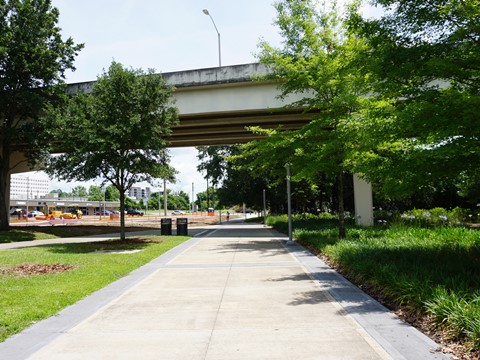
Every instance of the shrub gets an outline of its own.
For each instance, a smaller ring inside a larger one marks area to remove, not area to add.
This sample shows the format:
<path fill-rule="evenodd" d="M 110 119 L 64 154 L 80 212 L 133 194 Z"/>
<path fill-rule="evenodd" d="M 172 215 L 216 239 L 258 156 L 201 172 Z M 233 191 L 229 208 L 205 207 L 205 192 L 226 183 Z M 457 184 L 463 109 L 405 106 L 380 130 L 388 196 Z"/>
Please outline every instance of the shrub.
<path fill-rule="evenodd" d="M 457 226 L 464 226 L 476 218 L 471 212 L 470 210 L 457 207 L 451 210 L 436 207 L 432 209 L 415 209 L 406 211 L 402 213 L 381 211 L 376 211 L 374 215 L 377 222 L 383 222 L 385 221 L 391 224 L 402 224 L 410 226 L 423 227 L 434 227 Z"/>

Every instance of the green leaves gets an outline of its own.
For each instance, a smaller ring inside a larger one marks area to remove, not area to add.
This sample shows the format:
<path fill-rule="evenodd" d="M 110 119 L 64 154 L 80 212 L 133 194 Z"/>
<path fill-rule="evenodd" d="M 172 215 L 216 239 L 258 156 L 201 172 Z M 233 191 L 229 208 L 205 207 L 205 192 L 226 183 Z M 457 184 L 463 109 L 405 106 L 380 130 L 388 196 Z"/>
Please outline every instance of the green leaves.
<path fill-rule="evenodd" d="M 59 14 L 58 10 L 52 7 L 50 0 L 1 0 L 0 5 L 0 153 L 0 179 L 7 179 L 11 170 L 16 164 L 10 164 L 10 156 L 13 151 L 23 151 L 31 164 L 42 162 L 50 138 L 43 135 L 44 128 L 39 124 L 38 119 L 43 110 L 51 104 L 60 102 L 62 98 L 64 74 L 68 70 L 74 70 L 73 61 L 78 52 L 83 48 L 82 44 L 76 45 L 71 38 L 63 40 L 57 25 Z M 8 228 L 8 207 L 1 205 L 0 210 L 0 229 Z M 0 181 L 0 204 L 8 204 L 7 186 L 5 181 Z"/>
<path fill-rule="evenodd" d="M 135 183 L 145 181 L 151 182 L 157 178 L 173 179 L 175 170 L 168 165 L 169 156 L 166 149 L 167 139 L 172 127 L 178 121 L 176 108 L 172 106 L 171 98 L 173 93 L 173 88 L 167 85 L 162 77 L 151 70 L 146 73 L 140 70 L 125 69 L 121 64 L 113 62 L 108 70 L 100 76 L 93 89 L 93 93 L 73 96 L 63 108 L 50 108 L 44 119 L 45 127 L 50 128 L 50 136 L 58 141 L 57 150 L 64 154 L 51 157 L 46 171 L 62 179 L 83 181 L 99 177 L 106 179 L 120 192 L 121 211 L 124 205 L 124 194 Z M 120 222 L 124 223 L 123 211 Z"/>
<path fill-rule="evenodd" d="M 367 76 L 359 74 L 356 54 L 365 48 L 365 43 L 346 32 L 333 4 L 329 11 L 318 11 L 315 4 L 310 1 L 280 1 L 275 4 L 279 15 L 276 21 L 284 40 L 282 49 L 275 49 L 265 43 L 261 43 L 260 61 L 269 65 L 272 71 L 270 78 L 278 80 L 283 98 L 292 93 L 302 94 L 303 98 L 290 106 L 302 106 L 315 114 L 313 122 L 298 131 L 282 132 L 281 129 L 264 142 L 257 142 L 254 146 L 260 147 L 257 152 L 264 162 L 267 155 L 297 164 L 299 177 L 315 178 L 321 172 L 336 173 L 344 170 L 343 165 L 344 142 L 352 139 L 345 139 L 342 134 L 344 125 L 360 107 L 360 97 L 368 92 Z M 262 160 L 256 160 L 257 165 Z"/>
<path fill-rule="evenodd" d="M 83 94 L 73 97 L 65 108 L 50 111 L 47 121 L 52 137 L 62 139 L 61 150 L 66 153 L 51 159 L 49 171 L 65 179 L 85 180 L 101 176 L 127 190 L 135 182 L 149 180 L 155 177 L 171 176 L 171 170 L 166 167 L 167 154 L 165 149 L 167 136 L 171 133 L 171 126 L 177 122 L 177 110 L 171 106 L 170 101 L 173 89 L 167 86 L 162 77 L 151 72 L 145 73 L 139 70 L 124 69 L 120 64 L 113 62 L 108 71 L 103 74 L 95 85 L 92 94 Z"/>
<path fill-rule="evenodd" d="M 364 154 L 358 154 L 353 169 L 365 174 L 386 192 L 397 197 L 405 197 L 421 189 L 445 182 L 478 186 L 479 172 L 477 165 L 480 134 L 480 118 L 477 110 L 479 105 L 480 77 L 480 8 L 477 1 L 432 0 L 427 2 L 411 0 L 407 1 L 380 0 L 375 3 L 387 6 L 388 10 L 379 20 L 362 20 L 356 14 L 350 17 L 349 26 L 368 42 L 369 47 L 359 56 L 369 60 L 361 70 L 370 74 L 375 95 L 365 105 L 363 130 L 359 133 Z M 472 194 L 476 192 L 464 189 L 463 194 Z M 472 196 L 469 200 L 476 201 L 480 198 Z M 383 107 L 388 102 L 391 106 Z"/>

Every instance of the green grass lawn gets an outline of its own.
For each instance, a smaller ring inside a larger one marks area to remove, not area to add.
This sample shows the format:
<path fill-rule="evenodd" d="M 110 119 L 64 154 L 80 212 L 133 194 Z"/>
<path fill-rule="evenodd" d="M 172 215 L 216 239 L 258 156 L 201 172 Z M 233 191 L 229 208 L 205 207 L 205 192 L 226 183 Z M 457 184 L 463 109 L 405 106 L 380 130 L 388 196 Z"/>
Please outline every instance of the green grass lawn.
<path fill-rule="evenodd" d="M 0 341 L 4 341 L 8 337 L 28 327 L 34 323 L 53 315 L 65 307 L 74 303 L 95 291 L 120 278 L 188 239 L 190 237 L 178 237 L 147 236 L 137 237 L 135 241 L 120 242 L 116 240 L 106 242 L 73 244 L 63 244 L 13 250 L 0 251 Z M 52 264 L 73 265 L 72 269 L 64 272 L 39 275 L 30 275 L 24 276 L 10 273 L 11 269 L 21 264 Z M 142 251 L 130 254 L 112 254 L 104 253 L 92 254 L 97 250 L 111 250 L 114 249 L 141 249 Z"/>
<path fill-rule="evenodd" d="M 430 319 L 437 328 L 442 328 L 451 339 L 464 341 L 472 349 L 480 350 L 480 231 L 458 227 L 425 228 L 402 226 L 359 228 L 349 225 L 347 239 L 339 240 L 336 224 L 330 219 L 296 217 L 294 221 L 294 237 L 302 243 L 315 248 L 322 253 L 346 276 L 355 283 L 365 285 L 376 294 L 386 298 L 391 303 L 401 306 L 417 316 Z M 283 232 L 286 227 L 286 217 L 269 218 L 269 222 Z"/>

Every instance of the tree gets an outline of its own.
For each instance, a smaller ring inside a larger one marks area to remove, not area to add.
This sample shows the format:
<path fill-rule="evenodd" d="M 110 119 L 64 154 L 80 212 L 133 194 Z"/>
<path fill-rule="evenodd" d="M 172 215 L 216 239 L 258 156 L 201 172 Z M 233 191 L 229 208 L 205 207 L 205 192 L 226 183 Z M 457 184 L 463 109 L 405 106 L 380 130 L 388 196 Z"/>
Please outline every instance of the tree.
<path fill-rule="evenodd" d="M 175 194 L 169 194 L 168 197 L 168 207 L 173 210 L 176 209 L 186 210 L 190 209 L 190 202 L 189 195 L 183 191 L 181 191 Z"/>
<path fill-rule="evenodd" d="M 238 151 L 236 146 L 204 146 L 196 148 L 198 153 L 197 157 L 200 162 L 196 169 L 205 174 L 205 180 L 210 180 L 213 186 L 219 185 L 226 176 L 227 174 L 227 157 Z"/>
<path fill-rule="evenodd" d="M 111 186 L 107 186 L 105 190 L 105 197 L 106 201 L 118 201 L 120 198 L 120 194 L 118 190 L 115 186 L 109 185 Z"/>
<path fill-rule="evenodd" d="M 151 209 L 160 209 L 163 205 L 163 197 L 157 192 L 153 192 L 151 195 L 149 200 L 148 201 L 148 207 Z"/>
<path fill-rule="evenodd" d="M 125 208 L 128 209 L 137 209 L 139 207 L 139 203 L 135 201 L 135 200 L 128 197 L 125 197 Z"/>
<path fill-rule="evenodd" d="M 73 64 L 74 58 L 83 45 L 75 45 L 72 39 L 63 40 L 57 25 L 59 14 L 58 9 L 51 7 L 51 0 L 1 0 L 0 5 L 0 168 L 0 230 L 6 230 L 9 226 L 8 210 L 9 206 L 8 177 L 18 163 L 11 163 L 11 155 L 16 151 L 22 151 L 32 163 L 42 157 L 45 144 L 40 143 L 38 135 L 41 129 L 37 120 L 47 104 L 52 104 L 60 100 L 64 91 L 62 87 L 66 69 L 74 69 Z"/>
<path fill-rule="evenodd" d="M 88 196 L 87 190 L 84 186 L 78 185 L 73 188 L 71 194 L 72 197 L 80 197 L 84 198 Z"/>
<path fill-rule="evenodd" d="M 286 188 L 284 180 L 285 173 L 284 160 L 289 154 L 262 158 L 262 161 L 254 162 L 259 156 L 260 149 L 266 153 L 279 155 L 279 145 L 275 146 L 275 151 L 256 144 L 243 146 L 212 146 L 208 148 L 198 148 L 200 164 L 197 169 L 202 170 L 208 169 L 209 174 L 217 174 L 216 180 L 220 185 L 215 193 L 215 198 L 219 202 L 213 208 L 238 206 L 242 207 L 244 203 L 250 208 L 257 210 L 263 210 L 263 190 L 266 190 L 268 207 L 272 213 L 280 213 L 286 211 Z M 330 194 L 332 185 L 324 176 L 319 175 L 316 179 L 318 183 L 311 183 L 307 180 L 303 179 L 296 180 L 292 195 L 293 208 L 296 210 L 314 212 L 323 205 L 328 208 L 334 208 Z M 197 194 L 196 204 L 203 209 L 208 207 L 206 191 Z M 209 188 L 209 200 L 213 199 L 212 193 L 213 189 Z M 250 157 L 250 149 L 253 149 Z"/>
<path fill-rule="evenodd" d="M 205 178 L 211 181 L 212 187 L 208 188 L 208 192 L 200 193 L 202 204 L 201 208 L 205 209 L 209 207 L 218 208 L 218 206 L 231 206 L 246 203 L 250 206 L 259 205 L 257 200 L 261 200 L 261 195 L 258 194 L 259 189 L 265 188 L 264 183 L 258 177 L 252 176 L 248 170 L 244 169 L 238 169 L 232 161 L 232 157 L 240 154 L 242 149 L 238 146 L 212 146 L 208 147 L 197 147 L 199 163 L 197 170 L 206 173 Z M 197 201 L 198 205 L 201 202 Z"/>
<path fill-rule="evenodd" d="M 71 194 L 60 189 L 58 189 L 50 191 L 50 194 L 58 194 L 58 197 L 61 198 L 66 198 L 70 197 Z"/>
<path fill-rule="evenodd" d="M 172 104 L 173 87 L 167 86 L 162 76 L 151 71 L 145 72 L 140 70 L 126 69 L 119 63 L 112 62 L 108 70 L 99 77 L 93 88 L 93 93 L 77 95 L 71 98 L 66 107 L 57 109 L 50 107 L 47 115 L 44 120 L 45 124 L 51 131 L 51 136 L 62 139 L 62 147 L 65 153 L 59 156 L 50 158 L 46 171 L 64 180 L 76 179 L 82 181 L 100 177 L 111 183 L 120 192 L 121 238 L 125 238 L 124 220 L 125 194 L 135 183 L 146 181 L 151 183 L 156 178 L 171 178 L 175 171 L 168 166 L 167 139 L 171 132 L 171 127 L 178 121 L 177 110 Z"/>
<path fill-rule="evenodd" d="M 362 19 L 355 11 L 350 15 L 349 24 L 351 29 L 363 37 L 369 44 L 368 51 L 363 52 L 366 68 L 375 84 L 375 95 L 364 113 L 362 124 L 357 129 L 363 148 L 353 161 L 357 170 L 365 174 L 373 182 L 380 185 L 384 192 L 395 198 L 405 197 L 422 190 L 430 191 L 446 183 L 456 184 L 464 196 L 469 196 L 471 201 L 480 201 L 480 170 L 477 165 L 480 154 L 480 116 L 478 110 L 480 106 L 480 10 L 478 0 L 434 0 L 426 1 L 408 0 L 404 1 L 376 0 L 374 4 L 385 6 L 385 14 L 378 20 Z"/>
<path fill-rule="evenodd" d="M 88 196 L 88 200 L 91 201 L 102 201 L 104 197 L 103 194 L 102 188 L 100 186 L 92 185 L 89 187 Z"/>
<path fill-rule="evenodd" d="M 356 140 L 345 136 L 344 128 L 361 108 L 361 98 L 368 92 L 367 77 L 358 75 L 358 68 L 363 65 L 357 61 L 356 53 L 364 48 L 364 41 L 346 31 L 345 27 L 336 10 L 335 1 L 331 9 L 326 11 L 319 10 L 314 2 L 309 0 L 281 0 L 275 3 L 278 14 L 276 22 L 283 38 L 283 48 L 277 49 L 264 42 L 260 44 L 261 51 L 259 55 L 260 61 L 268 65 L 272 72 L 267 78 L 278 81 L 282 100 L 293 94 L 300 94 L 302 99 L 289 106 L 302 107 L 313 114 L 312 122 L 299 131 L 284 132 L 280 130 L 266 130 L 256 129 L 256 131 L 269 136 L 268 139 L 247 145 L 247 156 L 253 158 L 252 167 L 269 166 L 273 162 L 291 163 L 293 180 L 308 179 L 311 184 L 316 184 L 318 177 L 325 176 L 335 179 L 338 191 L 339 238 L 345 237 L 345 225 L 343 184 L 345 174 L 348 170 L 346 154 L 350 142 Z M 282 167 L 276 166 L 277 172 Z"/>

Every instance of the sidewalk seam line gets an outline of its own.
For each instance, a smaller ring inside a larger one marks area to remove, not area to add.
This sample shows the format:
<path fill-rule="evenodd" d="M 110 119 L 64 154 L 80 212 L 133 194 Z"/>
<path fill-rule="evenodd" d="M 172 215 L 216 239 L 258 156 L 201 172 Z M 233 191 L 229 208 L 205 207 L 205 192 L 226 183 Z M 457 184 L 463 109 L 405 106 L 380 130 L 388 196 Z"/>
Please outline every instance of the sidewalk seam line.
<path fill-rule="evenodd" d="M 234 255 L 231 262 L 230 266 L 228 270 L 228 273 L 219 303 L 213 324 L 210 334 L 205 352 L 203 359 L 206 360 L 209 352 L 211 343 L 218 319 L 219 313 L 221 309 L 228 282 L 230 278 L 238 248 L 239 241 L 237 239 L 237 244 Z"/>

